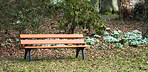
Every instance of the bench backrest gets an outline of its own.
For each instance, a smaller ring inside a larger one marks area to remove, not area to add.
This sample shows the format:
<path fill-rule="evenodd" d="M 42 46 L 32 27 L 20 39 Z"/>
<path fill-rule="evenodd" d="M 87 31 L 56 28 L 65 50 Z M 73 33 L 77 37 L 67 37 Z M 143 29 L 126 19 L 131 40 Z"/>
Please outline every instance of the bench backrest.
<path fill-rule="evenodd" d="M 83 34 L 20 34 L 20 40 L 21 38 L 20 42 L 22 45 L 26 45 L 39 44 L 85 44 L 83 37 Z M 56 39 L 48 40 L 44 40 L 48 38 L 60 38 L 58 40 Z M 24 40 L 27 39 L 29 40 Z"/>

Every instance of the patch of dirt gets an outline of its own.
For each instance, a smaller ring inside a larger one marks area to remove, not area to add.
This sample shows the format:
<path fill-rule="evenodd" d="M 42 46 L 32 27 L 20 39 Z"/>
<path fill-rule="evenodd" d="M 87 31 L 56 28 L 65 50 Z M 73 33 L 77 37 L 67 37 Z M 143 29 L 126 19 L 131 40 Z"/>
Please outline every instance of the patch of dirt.
<path fill-rule="evenodd" d="M 134 30 L 138 30 L 142 32 L 142 29 L 143 25 L 141 21 L 131 19 L 125 20 L 124 20 L 122 24 L 121 21 L 118 19 L 113 19 L 109 21 L 105 21 L 107 27 L 110 27 L 112 31 L 115 30 L 120 30 L 125 33 L 126 32 Z"/>

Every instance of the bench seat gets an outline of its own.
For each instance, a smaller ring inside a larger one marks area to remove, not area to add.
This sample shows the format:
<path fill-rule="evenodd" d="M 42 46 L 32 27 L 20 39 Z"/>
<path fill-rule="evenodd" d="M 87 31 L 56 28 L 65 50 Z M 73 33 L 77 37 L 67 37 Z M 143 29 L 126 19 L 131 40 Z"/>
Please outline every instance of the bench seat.
<path fill-rule="evenodd" d="M 50 48 L 78 48 L 91 47 L 88 45 L 83 45 L 85 46 L 78 45 L 80 46 L 25 46 L 21 48 L 27 49 L 26 48 L 30 49 L 28 48 L 37 49 Z"/>
<path fill-rule="evenodd" d="M 81 49 L 82 51 L 82 55 L 84 60 L 85 59 L 84 52 L 84 48 L 90 47 L 89 45 L 85 45 L 83 34 L 20 34 L 20 40 L 21 48 L 24 49 L 25 49 L 25 54 L 24 59 L 26 59 L 27 52 L 29 52 L 29 61 L 31 61 L 31 49 L 41 49 L 56 48 L 76 48 L 76 59 L 78 56 L 78 54 Z M 63 46 L 58 45 L 58 44 L 62 44 Z M 49 44 L 49 46 L 46 46 L 46 44 Z"/>

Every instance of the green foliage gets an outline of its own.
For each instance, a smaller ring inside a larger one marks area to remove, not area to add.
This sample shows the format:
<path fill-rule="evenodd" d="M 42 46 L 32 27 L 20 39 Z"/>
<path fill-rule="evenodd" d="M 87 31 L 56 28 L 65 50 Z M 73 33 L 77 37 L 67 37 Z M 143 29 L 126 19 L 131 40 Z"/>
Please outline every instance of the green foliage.
<path fill-rule="evenodd" d="M 141 34 L 141 32 L 137 30 L 133 30 L 132 33 L 137 34 Z"/>
<path fill-rule="evenodd" d="M 4 47 L 6 45 L 3 43 L 1 43 L 1 46 Z"/>
<path fill-rule="evenodd" d="M 30 0 L 18 0 L 20 1 L 14 0 L 15 1 L 9 0 L 10 1 L 6 0 L 2 0 L 1 2 L 0 0 L 0 9 L 1 7 L 0 13 L 1 17 L 0 21 L 1 25 L 0 23 L 0 28 L 1 30 L 5 30 L 7 31 L 13 29 L 17 30 L 21 32 L 25 30 L 31 30 L 33 34 L 34 33 L 38 32 L 39 25 L 40 26 L 43 22 L 44 20 L 45 22 L 45 18 L 50 16 L 51 15 L 49 10 L 49 6 L 52 2 L 51 1 L 53 0 L 42 0 L 38 1 Z"/>
<path fill-rule="evenodd" d="M 95 35 L 95 33 L 91 33 L 91 35 Z"/>
<path fill-rule="evenodd" d="M 111 36 L 105 36 L 107 37 L 103 37 L 103 41 L 106 42 L 111 43 L 115 43 L 119 42 L 118 39 L 115 38 Z"/>
<path fill-rule="evenodd" d="M 95 34 L 94 37 L 95 38 L 101 38 L 101 36 Z"/>
<path fill-rule="evenodd" d="M 8 1 L 7 1 L 4 0 L 0 1 L 0 9 L 1 7 L 0 13 L 1 17 L 0 22 L 0 29 L 8 31 L 8 30 L 13 29 L 20 31 L 20 33 L 40 33 L 41 31 L 39 28 L 44 22 L 49 20 L 49 17 L 54 17 L 57 21 L 58 19 L 58 25 L 59 23 L 58 29 L 64 30 L 66 31 L 64 32 L 69 31 L 68 33 L 74 33 L 76 26 L 81 26 L 81 27 L 89 30 L 94 29 L 97 31 L 100 28 L 104 26 L 104 23 L 100 20 L 100 16 L 94 7 L 92 6 L 90 1 L 88 0 L 69 0 L 71 1 L 65 0 L 61 0 L 54 2 L 52 1 L 54 0 L 42 0 L 38 1 L 30 0 L 23 0 L 15 1 L 17 0 L 11 1 L 12 0 Z M 54 24 L 53 22 L 52 24 Z"/>
<path fill-rule="evenodd" d="M 0 44 L 2 47 L 11 45 L 12 41 L 12 39 L 7 39 L 5 42 Z"/>
<path fill-rule="evenodd" d="M 129 45 L 128 41 L 127 43 L 126 41 L 123 45 L 124 47 L 128 47 Z"/>
<path fill-rule="evenodd" d="M 127 40 L 123 38 L 122 37 L 119 41 L 119 43 L 123 44 L 128 42 L 127 41 Z"/>
<path fill-rule="evenodd" d="M 103 43 L 104 44 L 100 47 L 103 49 L 107 49 L 109 47 L 107 45 Z"/>
<path fill-rule="evenodd" d="M 145 38 L 142 42 L 141 40 L 141 44 L 148 45 L 148 38 Z"/>
<path fill-rule="evenodd" d="M 105 36 L 109 36 L 109 33 L 108 32 L 104 32 L 103 36 L 104 35 Z"/>
<path fill-rule="evenodd" d="M 118 31 L 114 31 L 111 33 L 111 37 L 112 36 L 116 38 L 119 38 L 122 33 L 123 32 L 119 30 Z"/>
<path fill-rule="evenodd" d="M 141 34 L 141 32 L 137 30 L 133 30 L 132 32 L 128 32 L 121 36 L 121 40 L 123 37 L 129 44 L 129 45 L 133 46 L 137 46 L 141 44 L 146 44 L 148 42 L 144 40 L 148 39 L 146 37 L 143 41 Z"/>
<path fill-rule="evenodd" d="M 16 42 L 19 43 L 20 41 L 20 40 L 16 38 Z"/>
<path fill-rule="evenodd" d="M 140 2 L 136 4 L 134 8 L 134 10 L 133 17 L 137 19 L 147 19 L 148 18 L 147 13 L 148 15 L 148 10 L 147 12 L 148 6 L 147 8 L 148 4 L 146 3 L 144 3 Z"/>
<path fill-rule="evenodd" d="M 11 43 L 13 41 L 11 39 L 7 39 L 6 41 L 7 43 Z"/>
<path fill-rule="evenodd" d="M 99 40 L 98 40 L 95 38 L 91 38 L 87 36 L 85 39 L 85 43 L 86 45 L 90 45 L 91 49 L 95 44 L 99 44 Z"/>
<path fill-rule="evenodd" d="M 140 43 L 137 41 L 133 41 L 135 42 L 131 42 L 130 45 L 133 46 L 138 46 Z"/>
<path fill-rule="evenodd" d="M 83 32 L 86 33 L 88 32 L 88 29 L 83 29 Z"/>
<path fill-rule="evenodd" d="M 95 9 L 91 4 L 92 3 L 88 0 L 71 0 L 69 1 L 63 1 L 63 4 L 61 4 L 63 8 L 62 11 L 64 11 L 64 13 L 60 20 L 58 21 L 59 25 L 59 29 L 62 29 L 66 31 L 70 31 L 67 33 L 74 33 L 74 31 L 76 27 L 77 26 L 81 26 L 81 27 L 89 30 L 89 31 L 93 28 L 96 30 L 98 30 L 99 26 L 100 27 L 105 25 L 101 25 L 104 23 L 100 23 L 100 25 L 97 23 L 102 21 L 100 21 L 100 16 Z"/>
<path fill-rule="evenodd" d="M 116 43 L 115 48 L 119 48 L 122 49 L 123 47 L 124 46 L 120 43 Z"/>
<path fill-rule="evenodd" d="M 123 32 L 119 30 L 117 31 L 113 31 L 111 34 L 111 36 L 107 36 L 103 37 L 103 41 L 109 43 L 114 44 L 112 43 L 117 43 L 115 46 L 115 47 L 120 48 L 122 48 L 124 45 L 124 47 L 128 47 L 128 45 L 132 46 L 136 46 L 135 47 L 139 45 L 147 45 L 148 43 L 148 38 L 142 39 L 142 36 L 140 31 L 136 30 L 134 30 L 130 32 L 128 32 L 124 34 L 121 33 Z"/>

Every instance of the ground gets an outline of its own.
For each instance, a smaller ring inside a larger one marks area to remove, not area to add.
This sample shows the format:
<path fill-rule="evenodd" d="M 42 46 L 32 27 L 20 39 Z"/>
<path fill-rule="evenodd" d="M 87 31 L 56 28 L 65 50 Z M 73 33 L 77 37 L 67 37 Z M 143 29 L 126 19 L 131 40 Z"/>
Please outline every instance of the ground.
<path fill-rule="evenodd" d="M 17 57 L 14 56 L 6 58 L 1 58 L 0 63 L 0 71 L 79 71 L 77 72 L 84 71 L 147 71 L 148 67 L 148 61 L 147 54 L 148 50 L 147 47 L 140 47 L 136 48 L 130 47 L 129 48 L 121 49 L 111 49 L 107 50 L 91 49 L 85 49 L 86 60 L 82 60 L 81 52 L 80 51 L 79 58 L 75 58 L 75 49 L 59 50 L 52 50 L 48 52 L 52 53 L 54 54 L 43 54 L 43 56 L 39 56 L 33 55 L 36 54 L 40 51 L 33 51 L 32 55 L 33 54 L 32 62 L 29 62 L 27 58 L 27 60 L 24 60 L 22 55 L 18 55 Z M 43 50 L 42 53 L 44 53 Z"/>
<path fill-rule="evenodd" d="M 82 55 L 80 51 L 79 56 L 79 58 L 75 58 L 76 49 L 46 49 L 36 50 L 32 50 L 32 62 L 29 62 L 28 59 L 26 60 L 23 59 L 24 54 L 24 50 L 22 49 L 20 49 L 19 44 L 18 46 L 15 39 L 19 36 L 15 36 L 20 34 L 16 33 L 18 32 L 12 31 L 11 32 L 9 36 L 5 34 L 1 35 L 0 39 L 2 40 L 7 39 L 12 39 L 11 45 L 2 47 L 2 45 L 0 49 L 0 72 L 5 71 L 49 71 L 79 71 L 77 72 L 84 71 L 128 71 L 148 71 L 148 46 L 129 47 L 122 49 L 115 49 L 117 48 L 110 49 L 106 49 L 102 50 L 100 47 L 96 47 L 88 49 L 85 49 L 85 60 L 82 60 Z M 116 20 L 108 20 L 104 22 L 106 22 L 106 26 L 111 28 L 111 30 L 115 30 L 119 29 L 125 32 L 137 29 L 141 31 L 141 23 L 136 21 L 131 20 L 133 21 L 126 20 L 124 24 L 121 24 L 120 21 Z M 0 41 L 0 42 L 4 42 L 2 41 Z"/>

